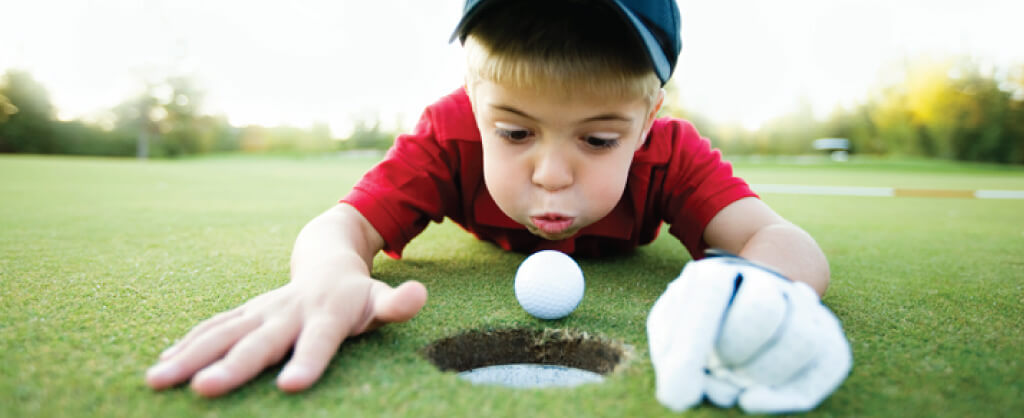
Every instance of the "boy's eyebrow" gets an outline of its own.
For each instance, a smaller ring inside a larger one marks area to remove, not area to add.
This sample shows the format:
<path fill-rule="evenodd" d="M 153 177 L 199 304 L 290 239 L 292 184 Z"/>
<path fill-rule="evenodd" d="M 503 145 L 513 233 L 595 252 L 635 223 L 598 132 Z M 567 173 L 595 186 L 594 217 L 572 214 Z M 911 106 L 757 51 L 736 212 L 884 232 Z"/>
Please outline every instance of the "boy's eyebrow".
<path fill-rule="evenodd" d="M 583 122 L 600 121 L 619 121 L 632 122 L 634 119 L 615 113 L 607 113 L 590 117 L 583 120 Z"/>
<path fill-rule="evenodd" d="M 522 111 L 510 106 L 504 105 L 491 104 L 492 108 L 504 111 L 515 114 L 534 121 L 538 121 L 538 119 Z"/>
<path fill-rule="evenodd" d="M 632 122 L 633 119 L 617 113 L 605 113 L 583 119 L 581 122 L 606 121 L 617 121 Z M 525 118 L 535 121 L 539 121 L 539 119 L 527 113 L 513 107 L 505 105 L 498 105 L 492 104 L 491 106 L 496 109 L 516 114 Z"/>

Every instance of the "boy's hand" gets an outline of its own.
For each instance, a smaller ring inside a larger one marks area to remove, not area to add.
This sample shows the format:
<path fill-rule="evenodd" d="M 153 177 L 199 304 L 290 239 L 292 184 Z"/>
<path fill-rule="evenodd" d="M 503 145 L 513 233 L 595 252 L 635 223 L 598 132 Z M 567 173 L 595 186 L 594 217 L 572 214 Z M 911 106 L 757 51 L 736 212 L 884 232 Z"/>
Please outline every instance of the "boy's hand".
<path fill-rule="evenodd" d="M 705 395 L 718 406 L 729 407 L 737 403 L 748 413 L 779 413 L 811 410 L 832 393 L 846 377 L 852 365 L 850 349 L 838 320 L 819 300 L 815 292 L 806 284 L 789 281 L 776 273 L 735 256 L 710 258 L 690 263 L 655 303 L 648 318 L 648 334 L 652 361 L 655 367 L 657 400 L 671 409 L 681 411 L 696 405 Z"/>
<path fill-rule="evenodd" d="M 190 379 L 192 388 L 201 395 L 211 397 L 226 393 L 253 378 L 267 367 L 280 362 L 294 345 L 294 353 L 277 378 L 277 387 L 288 392 L 301 391 L 311 386 L 320 376 L 344 339 L 371 330 L 389 322 L 402 322 L 410 319 L 417 314 L 426 301 L 426 289 L 419 282 L 411 281 L 394 288 L 368 277 L 298 283 L 294 282 L 254 298 L 232 310 L 218 314 L 194 327 L 185 337 L 163 352 L 157 365 L 149 369 L 146 376 L 147 384 L 155 389 L 167 388 Z"/>

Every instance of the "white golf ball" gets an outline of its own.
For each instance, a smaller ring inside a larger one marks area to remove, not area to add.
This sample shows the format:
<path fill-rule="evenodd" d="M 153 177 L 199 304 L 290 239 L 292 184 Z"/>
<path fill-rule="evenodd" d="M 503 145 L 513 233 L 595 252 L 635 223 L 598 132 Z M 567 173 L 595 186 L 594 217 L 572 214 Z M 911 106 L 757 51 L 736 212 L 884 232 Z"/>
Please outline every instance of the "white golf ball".
<path fill-rule="evenodd" d="M 514 287 L 516 297 L 520 305 L 530 314 L 541 319 L 558 319 L 566 316 L 573 312 L 583 298 L 585 285 L 582 271 L 574 260 L 562 252 L 551 250 L 544 250 L 535 253 L 526 258 L 519 267 L 516 273 Z"/>

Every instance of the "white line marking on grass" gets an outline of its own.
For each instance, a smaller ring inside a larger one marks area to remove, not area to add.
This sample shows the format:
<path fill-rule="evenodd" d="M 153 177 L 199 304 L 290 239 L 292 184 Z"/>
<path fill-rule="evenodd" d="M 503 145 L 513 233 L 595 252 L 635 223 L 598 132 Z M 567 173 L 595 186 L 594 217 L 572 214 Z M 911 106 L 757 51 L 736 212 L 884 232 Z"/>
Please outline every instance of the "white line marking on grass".
<path fill-rule="evenodd" d="M 883 187 L 828 186 L 797 185 L 787 184 L 750 184 L 757 193 L 847 196 L 892 197 L 962 198 L 997 199 L 1024 199 L 1024 190 L 964 190 L 942 189 L 918 189 Z"/>
<path fill-rule="evenodd" d="M 1024 191 L 1002 190 L 977 190 L 974 197 L 986 199 L 1024 199 Z"/>

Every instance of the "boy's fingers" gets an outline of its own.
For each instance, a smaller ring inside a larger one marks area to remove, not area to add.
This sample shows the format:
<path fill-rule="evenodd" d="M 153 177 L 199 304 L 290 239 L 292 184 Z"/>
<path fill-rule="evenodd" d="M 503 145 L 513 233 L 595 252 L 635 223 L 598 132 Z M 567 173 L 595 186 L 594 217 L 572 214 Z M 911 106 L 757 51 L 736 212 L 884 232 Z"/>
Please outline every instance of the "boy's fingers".
<path fill-rule="evenodd" d="M 706 398 L 719 407 L 724 408 L 731 408 L 736 402 L 742 390 L 740 387 L 730 382 L 726 379 L 718 377 L 712 373 L 705 375 L 705 394 Z"/>
<path fill-rule="evenodd" d="M 277 290 L 257 296 L 243 305 L 228 311 L 221 312 L 208 319 L 201 322 L 193 328 L 182 338 L 163 351 L 159 356 L 159 360 L 162 362 L 170 359 L 182 351 L 186 347 L 190 345 L 194 340 L 207 331 L 217 326 L 242 315 L 246 312 L 246 308 L 256 303 L 260 300 L 271 297 Z"/>
<path fill-rule="evenodd" d="M 837 389 L 847 377 L 852 367 L 853 357 L 839 320 L 830 310 L 820 304 L 812 306 L 817 309 L 817 313 L 804 313 L 805 316 L 812 317 L 819 325 L 817 331 L 819 339 L 813 343 L 818 347 L 820 353 L 812 364 L 792 380 L 781 385 L 756 387 L 744 393 L 739 400 L 740 405 L 747 413 L 765 413 L 798 412 L 813 409 Z M 805 303 L 813 305 L 816 295 L 810 287 L 801 283 L 797 285 L 804 294 Z M 799 295 L 793 298 L 799 300 Z"/>
<path fill-rule="evenodd" d="M 190 378 L 200 369 L 217 360 L 236 342 L 251 331 L 259 326 L 262 320 L 258 317 L 250 316 L 239 316 L 228 320 L 209 329 L 200 335 L 195 336 L 190 343 L 180 349 L 180 354 L 159 363 L 148 370 L 146 376 L 147 384 L 154 389 L 163 389 L 180 383 Z"/>
<path fill-rule="evenodd" d="M 648 317 L 647 327 L 656 384 L 656 399 L 663 405 L 677 412 L 685 410 L 700 402 L 704 394 L 705 366 L 714 344 L 723 317 L 735 289 L 736 269 L 732 266 L 709 259 L 687 264 L 679 278 L 670 283 L 663 295 L 658 298 Z"/>
<path fill-rule="evenodd" d="M 299 323 L 290 321 L 281 320 L 266 323 L 243 338 L 233 346 L 224 358 L 196 374 L 191 383 L 193 389 L 202 396 L 211 397 L 222 395 L 250 380 L 268 366 L 280 361 L 292 345 L 299 331 Z"/>
<path fill-rule="evenodd" d="M 237 317 L 241 314 L 242 309 L 234 309 L 229 311 L 221 312 L 193 327 L 184 337 L 162 352 L 158 358 L 162 361 L 170 358 L 187 346 L 197 337 L 207 330 L 215 326 Z"/>
<path fill-rule="evenodd" d="M 422 308 L 426 302 L 427 296 L 427 291 L 424 285 L 418 281 L 410 280 L 393 289 L 382 282 L 375 281 L 370 294 L 373 315 L 370 324 L 356 333 L 375 328 L 385 323 L 406 321 L 414 317 Z"/>
<path fill-rule="evenodd" d="M 333 316 L 323 315 L 317 315 L 307 320 L 298 336 L 293 355 L 277 378 L 277 384 L 280 389 L 287 392 L 295 392 L 303 390 L 312 385 L 321 375 L 350 329 L 353 318 L 343 321 Z"/>

